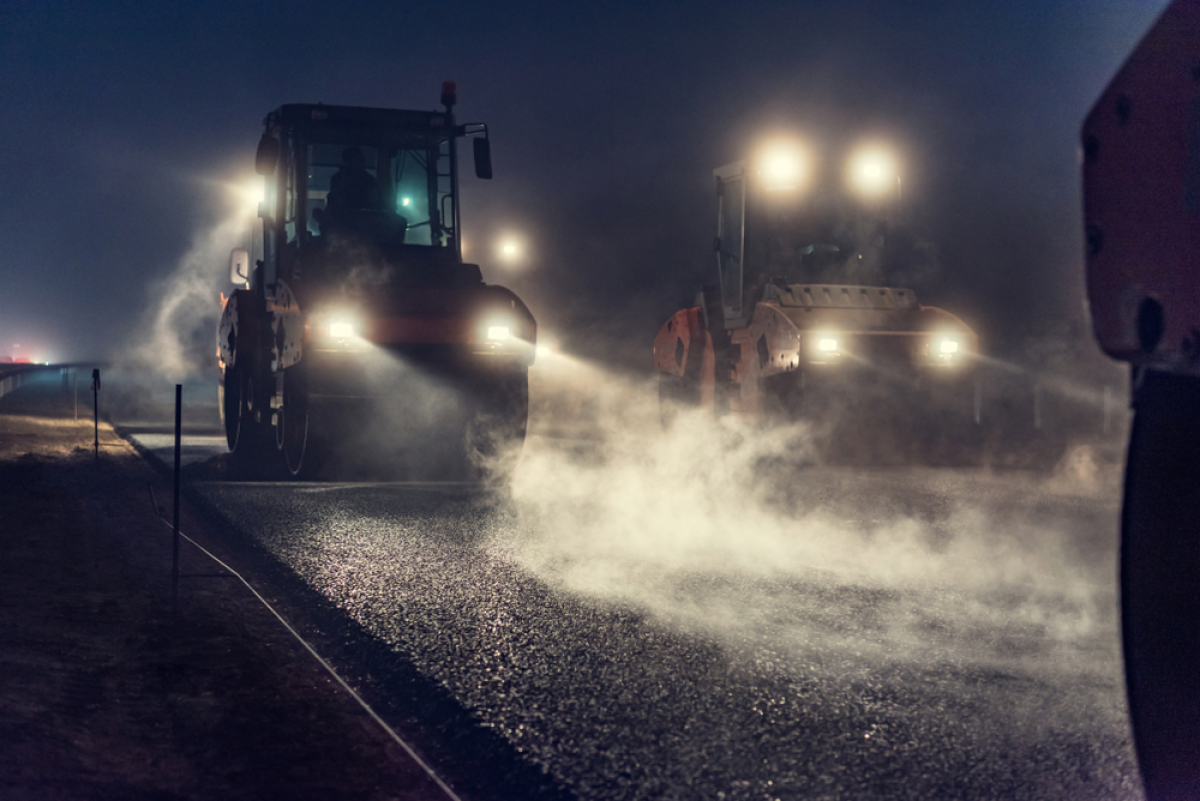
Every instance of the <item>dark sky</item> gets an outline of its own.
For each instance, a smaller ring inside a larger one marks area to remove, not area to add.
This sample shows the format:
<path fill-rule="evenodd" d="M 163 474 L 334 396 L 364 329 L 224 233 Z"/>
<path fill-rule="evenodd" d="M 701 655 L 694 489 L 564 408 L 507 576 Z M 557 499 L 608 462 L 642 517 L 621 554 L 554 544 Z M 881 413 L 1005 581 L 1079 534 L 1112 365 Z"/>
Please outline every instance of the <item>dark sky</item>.
<path fill-rule="evenodd" d="M 524 296 L 544 327 L 575 348 L 635 363 L 665 318 L 712 276 L 713 168 L 743 158 L 766 131 L 794 131 L 823 142 L 869 133 L 891 136 L 905 151 L 905 204 L 939 252 L 940 279 L 918 288 L 922 299 L 958 312 L 1000 347 L 1080 317 L 1082 251 L 1076 142 L 1083 115 L 1165 3 L 1161 0 L 1006 0 L 1002 2 L 681 2 L 677 3 L 311 2 L 145 3 L 0 0 L 0 243 L 0 356 L 16 344 L 58 360 L 110 355 L 126 347 L 144 314 L 169 291 L 162 281 L 231 209 L 229 185 L 249 176 L 264 113 L 284 103 L 309 102 L 436 109 L 442 80 L 459 82 L 458 118 L 490 124 L 496 180 L 464 179 L 464 235 L 489 282 L 507 284 Z M 483 245 L 510 228 L 527 236 L 532 251 L 522 273 L 503 270 Z M 215 256 L 211 268 L 214 317 L 228 259 Z"/>

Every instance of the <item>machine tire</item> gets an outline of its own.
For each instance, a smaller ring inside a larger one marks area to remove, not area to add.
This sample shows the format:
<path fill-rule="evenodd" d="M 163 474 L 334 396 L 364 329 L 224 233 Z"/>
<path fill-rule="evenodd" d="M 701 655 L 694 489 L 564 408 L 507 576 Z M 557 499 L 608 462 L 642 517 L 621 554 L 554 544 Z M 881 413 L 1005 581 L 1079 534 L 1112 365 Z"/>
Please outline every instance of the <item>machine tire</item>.
<path fill-rule="evenodd" d="M 667 373 L 659 373 L 659 402 L 660 420 L 664 429 L 669 429 L 680 414 L 698 408 L 701 404 L 701 393 L 700 382 L 687 375 L 680 376 Z"/>
<path fill-rule="evenodd" d="M 527 429 L 529 400 L 528 375 L 522 371 L 521 375 L 508 377 L 475 388 L 472 393 L 471 411 L 465 427 L 465 456 L 463 475 L 465 480 L 489 483 L 506 483 L 511 477 L 521 452 Z"/>
<path fill-rule="evenodd" d="M 232 452 L 237 450 L 241 432 L 241 392 L 242 388 L 240 371 L 232 366 L 228 366 L 223 371 L 220 390 L 221 413 L 226 435 L 228 449 Z"/>
<path fill-rule="evenodd" d="M 269 452 L 269 434 L 261 421 L 253 419 L 255 410 L 266 405 L 266 395 L 254 380 L 253 372 L 242 365 L 236 364 L 226 369 L 223 399 L 227 445 L 236 460 L 247 466 L 260 463 Z"/>
<path fill-rule="evenodd" d="M 312 422 L 312 416 L 308 400 L 307 367 L 302 362 L 283 371 L 283 403 L 279 413 L 276 444 L 282 456 L 285 469 L 291 477 L 304 480 L 310 479 L 318 473 L 324 464 L 324 452 Z"/>
<path fill-rule="evenodd" d="M 1193 797 L 1200 784 L 1200 682 L 1200 516 L 1200 487 L 1194 479 L 1200 469 L 1200 379 L 1150 372 L 1135 395 L 1135 415 L 1128 453 L 1120 551 L 1122 633 L 1128 698 L 1134 741 L 1148 801 Z"/>
<path fill-rule="evenodd" d="M 982 416 L 977 424 L 975 413 L 976 391 L 975 376 L 967 375 L 958 380 L 921 386 L 919 401 L 913 406 L 914 418 L 910 427 L 915 440 L 911 443 L 912 462 L 923 466 L 953 468 L 974 468 L 985 464 L 985 432 Z"/>
<path fill-rule="evenodd" d="M 759 416 L 768 425 L 781 422 L 788 423 L 805 419 L 806 409 L 806 401 L 802 371 L 793 371 L 769 376 L 760 380 L 759 387 Z"/>

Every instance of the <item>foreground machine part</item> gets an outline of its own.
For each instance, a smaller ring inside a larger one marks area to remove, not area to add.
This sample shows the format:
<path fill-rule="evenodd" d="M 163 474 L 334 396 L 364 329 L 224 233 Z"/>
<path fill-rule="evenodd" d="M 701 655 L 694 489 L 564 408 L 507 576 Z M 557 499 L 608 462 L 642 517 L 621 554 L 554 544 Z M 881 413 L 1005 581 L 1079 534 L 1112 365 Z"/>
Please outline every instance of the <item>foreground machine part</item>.
<path fill-rule="evenodd" d="M 948 421 L 973 422 L 977 412 L 973 378 L 978 344 L 976 333 L 954 314 L 919 303 L 911 290 L 884 285 L 904 255 L 898 245 L 899 178 L 886 153 L 871 150 L 851 153 L 847 175 L 824 175 L 799 147 L 767 149 L 753 162 L 740 162 L 715 171 L 719 203 L 718 234 L 715 245 L 719 284 L 703 288 L 694 307 L 677 311 L 659 331 L 654 348 L 665 420 L 681 407 L 703 405 L 718 413 L 819 421 L 833 425 L 832 438 L 847 446 L 850 437 L 863 434 L 861 419 L 890 421 L 865 435 L 876 439 L 913 428 L 913 416 L 934 406 L 948 406 L 955 414 L 940 419 L 941 430 L 923 431 L 902 448 L 950 434 Z"/>
<path fill-rule="evenodd" d="M 1121 609 L 1127 692 L 1135 745 L 1148 801 L 1200 798 L 1200 482 L 1200 229 L 1200 2 L 1176 0 L 1165 10 L 1091 110 L 1083 126 L 1083 173 L 1088 295 L 1094 334 L 1105 353 L 1132 364 L 1134 420 L 1127 460 L 1121 542 Z"/>
<path fill-rule="evenodd" d="M 472 134 L 477 177 L 491 178 L 490 152 L 484 124 L 455 124 L 453 82 L 443 86 L 444 111 L 410 111 L 316 105 L 284 105 L 267 116 L 255 163 L 266 184 L 255 232 L 253 269 L 249 250 L 239 248 L 232 253 L 231 279 L 240 286 L 225 302 L 217 337 L 222 415 L 233 460 L 266 475 L 280 466 L 293 477 L 313 476 L 331 460 L 344 468 L 377 467 L 405 478 L 479 480 L 503 474 L 524 439 L 528 404 L 527 371 L 534 357 L 536 324 L 526 305 L 507 288 L 484 284 L 478 265 L 462 263 L 456 140 Z"/>

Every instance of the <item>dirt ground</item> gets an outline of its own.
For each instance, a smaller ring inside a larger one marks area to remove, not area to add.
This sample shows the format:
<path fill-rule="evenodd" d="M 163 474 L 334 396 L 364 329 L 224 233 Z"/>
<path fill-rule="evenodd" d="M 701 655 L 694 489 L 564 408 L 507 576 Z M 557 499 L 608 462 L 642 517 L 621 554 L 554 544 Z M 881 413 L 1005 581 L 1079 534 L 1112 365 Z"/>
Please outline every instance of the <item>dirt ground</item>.
<path fill-rule="evenodd" d="M 25 388 L 0 399 L 0 677 L 0 799 L 28 799 L 430 799 L 447 797 L 241 586 L 229 579 L 185 579 L 178 613 L 173 615 L 170 585 L 171 529 L 154 514 L 148 483 L 170 518 L 171 485 L 102 422 L 98 460 L 94 455 L 90 407 L 76 423 L 70 398 L 44 388 Z M 182 571 L 214 573 L 214 566 L 185 548 Z M 192 536 L 202 532 L 206 521 L 183 506 L 181 528 Z"/>

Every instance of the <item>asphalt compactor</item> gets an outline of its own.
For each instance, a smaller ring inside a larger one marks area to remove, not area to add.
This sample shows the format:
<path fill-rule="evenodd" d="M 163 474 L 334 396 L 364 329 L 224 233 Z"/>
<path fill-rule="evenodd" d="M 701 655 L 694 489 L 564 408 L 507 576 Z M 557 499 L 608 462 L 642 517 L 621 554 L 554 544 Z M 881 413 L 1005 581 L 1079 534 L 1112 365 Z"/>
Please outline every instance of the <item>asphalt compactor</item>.
<path fill-rule="evenodd" d="M 870 462 L 953 461 L 979 422 L 979 397 L 975 374 L 978 338 L 970 326 L 950 312 L 921 304 L 911 289 L 888 285 L 887 278 L 908 268 L 920 255 L 919 243 L 897 222 L 900 186 L 898 173 L 886 152 L 872 146 L 850 154 L 845 171 L 820 170 L 800 146 L 785 144 L 765 149 L 758 160 L 733 164 L 715 171 L 718 206 L 718 230 L 714 245 L 719 283 L 703 287 L 693 306 L 674 313 L 655 338 L 654 357 L 660 376 L 660 401 L 665 424 L 683 409 L 698 407 L 763 421 L 810 421 L 818 451 L 828 457 Z"/>
<path fill-rule="evenodd" d="M 261 473 L 313 477 L 333 468 L 354 473 L 368 467 L 402 479 L 478 481 L 503 477 L 524 440 L 528 406 L 528 370 L 535 353 L 536 323 L 528 308 L 511 290 L 484 283 L 479 266 L 462 262 L 457 140 L 472 137 L 476 177 L 492 177 L 486 125 L 455 123 L 455 85 L 443 86 L 441 111 L 394 110 L 309 104 L 284 105 L 267 115 L 255 165 L 265 184 L 252 248 L 232 251 L 231 280 L 240 286 L 225 299 L 217 337 L 221 410 L 232 461 Z"/>

